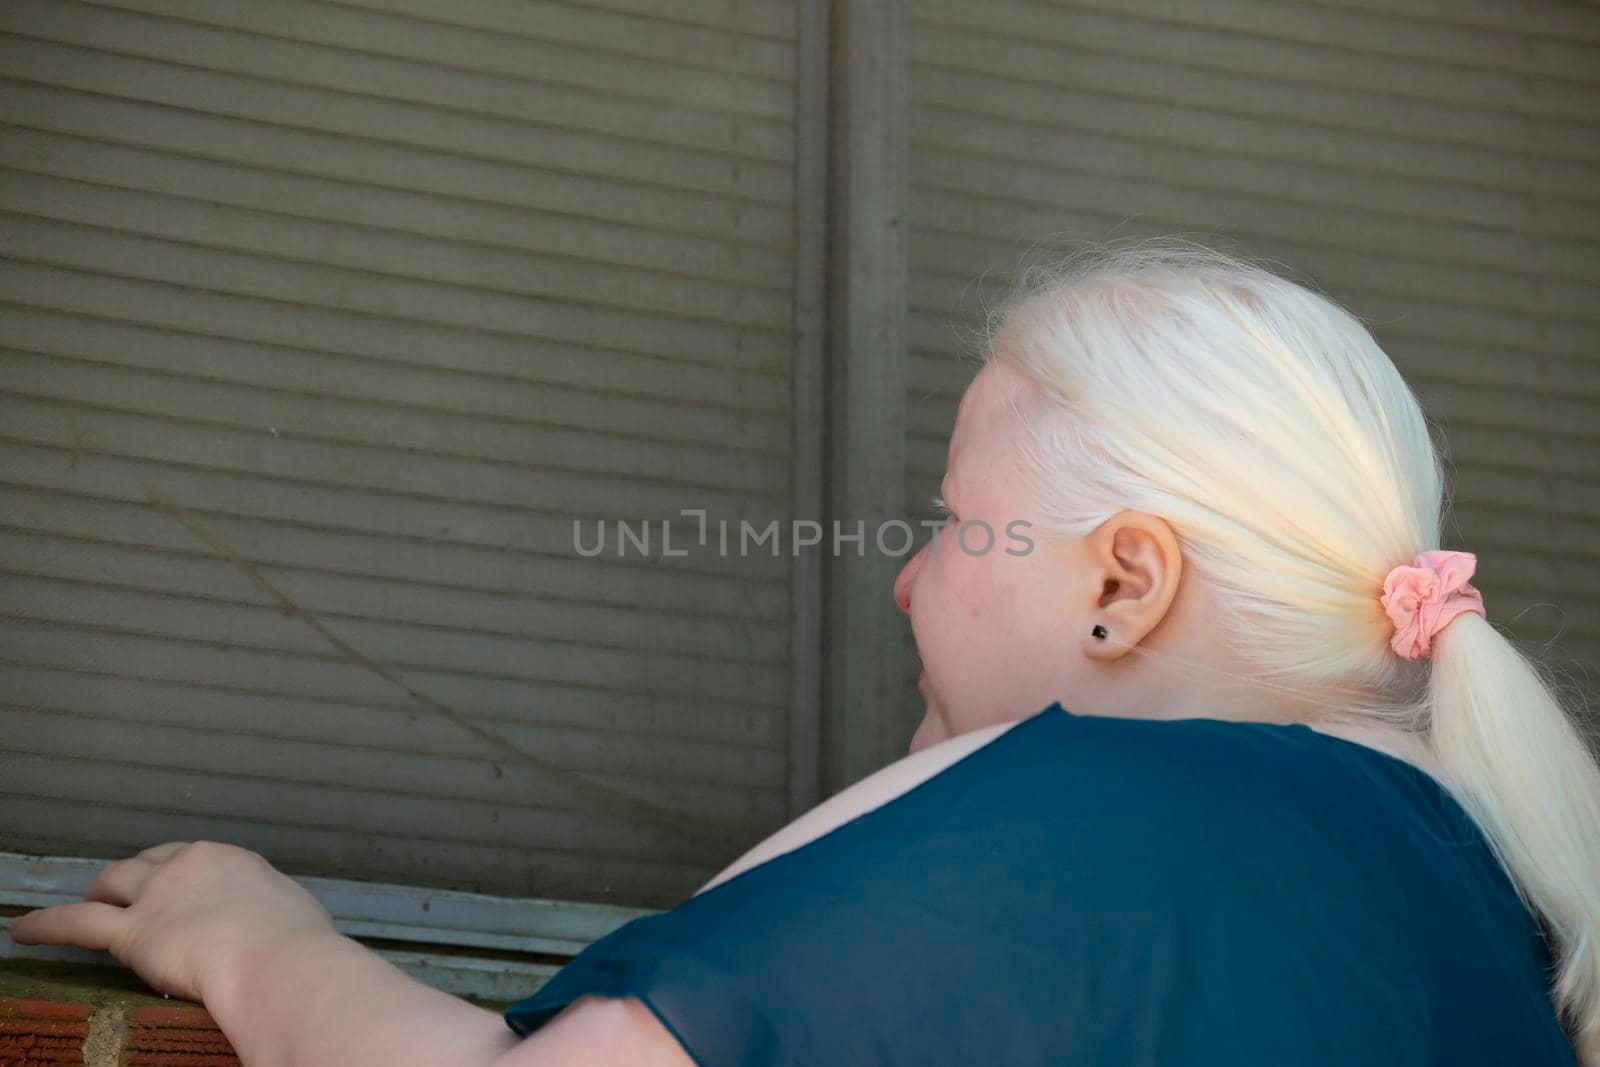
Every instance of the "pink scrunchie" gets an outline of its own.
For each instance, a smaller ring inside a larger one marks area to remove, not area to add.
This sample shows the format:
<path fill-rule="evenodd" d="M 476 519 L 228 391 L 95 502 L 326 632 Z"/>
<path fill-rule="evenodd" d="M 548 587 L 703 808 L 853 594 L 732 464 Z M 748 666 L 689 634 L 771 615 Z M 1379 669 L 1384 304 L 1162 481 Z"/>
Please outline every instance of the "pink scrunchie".
<path fill-rule="evenodd" d="M 1486 618 L 1481 592 L 1467 584 L 1475 570 L 1476 558 L 1473 553 L 1449 551 L 1424 551 L 1409 565 L 1396 566 L 1385 579 L 1381 601 L 1396 630 L 1390 646 L 1404 659 L 1413 660 L 1430 657 L 1432 639 L 1459 614 L 1472 611 Z"/>

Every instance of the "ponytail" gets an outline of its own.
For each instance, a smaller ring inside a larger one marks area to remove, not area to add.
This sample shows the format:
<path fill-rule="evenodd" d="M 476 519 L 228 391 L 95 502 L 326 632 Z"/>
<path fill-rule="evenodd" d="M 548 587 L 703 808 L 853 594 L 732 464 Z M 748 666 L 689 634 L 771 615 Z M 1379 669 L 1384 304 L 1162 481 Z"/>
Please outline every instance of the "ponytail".
<path fill-rule="evenodd" d="M 1436 637 L 1426 697 L 1433 751 L 1453 792 L 1481 828 L 1527 905 L 1544 922 L 1555 962 L 1551 994 L 1585 1067 L 1600 1067 L 1600 767 L 1538 665 L 1482 618 L 1469 613 L 1457 618 Z"/>

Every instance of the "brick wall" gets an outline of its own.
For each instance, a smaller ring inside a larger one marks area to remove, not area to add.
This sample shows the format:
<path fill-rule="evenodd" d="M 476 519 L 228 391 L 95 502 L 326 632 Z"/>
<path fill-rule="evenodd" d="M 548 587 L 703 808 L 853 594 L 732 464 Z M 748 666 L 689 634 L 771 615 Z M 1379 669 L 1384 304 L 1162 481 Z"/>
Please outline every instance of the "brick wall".
<path fill-rule="evenodd" d="M 28 998 L 0 999 L 0 1067 L 60 1067 L 65 1064 L 86 1067 L 240 1067 L 240 1061 L 208 1013 L 198 1006 L 171 1007 L 112 1005 Z"/>
<path fill-rule="evenodd" d="M 0 959 L 0 1067 L 239 1067 L 240 1061 L 203 1007 L 156 994 L 125 969 L 56 961 Z"/>

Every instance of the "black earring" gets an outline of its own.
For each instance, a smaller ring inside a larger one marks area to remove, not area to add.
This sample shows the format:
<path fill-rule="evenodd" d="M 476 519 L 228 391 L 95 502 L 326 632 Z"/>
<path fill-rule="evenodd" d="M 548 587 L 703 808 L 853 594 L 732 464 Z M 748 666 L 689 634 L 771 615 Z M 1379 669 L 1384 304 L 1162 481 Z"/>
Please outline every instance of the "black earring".
<path fill-rule="evenodd" d="M 1108 632 L 1104 626 L 1096 624 L 1092 630 L 1092 634 L 1095 638 L 1103 640 L 1108 636 Z"/>

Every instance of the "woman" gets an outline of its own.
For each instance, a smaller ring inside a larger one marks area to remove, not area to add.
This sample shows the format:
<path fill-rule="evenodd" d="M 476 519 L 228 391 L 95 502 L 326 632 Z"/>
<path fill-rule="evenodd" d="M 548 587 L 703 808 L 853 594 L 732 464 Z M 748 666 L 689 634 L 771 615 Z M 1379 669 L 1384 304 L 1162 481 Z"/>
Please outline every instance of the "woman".
<path fill-rule="evenodd" d="M 325 911 L 256 855 L 224 845 L 170 843 L 107 867 L 83 902 L 35 912 L 13 924 L 16 939 L 106 948 L 157 987 L 205 1002 L 248 1064 L 725 1064 L 803 1063 L 1326 1064 L 1574 1064 L 1600 1064 L 1600 770 L 1535 668 L 1484 620 L 1470 553 L 1438 552 L 1443 475 L 1418 403 L 1363 326 L 1324 298 L 1257 268 L 1194 246 L 1164 243 L 1086 255 L 1034 281 L 998 318 L 986 365 L 962 399 L 942 492 L 953 522 L 905 566 L 894 591 L 916 634 L 927 711 L 907 757 L 784 828 L 675 910 L 630 924 L 590 948 L 533 997 L 497 1016 L 416 984 L 333 930 Z M 978 523 L 1026 533 L 1029 549 L 970 550 Z"/>

